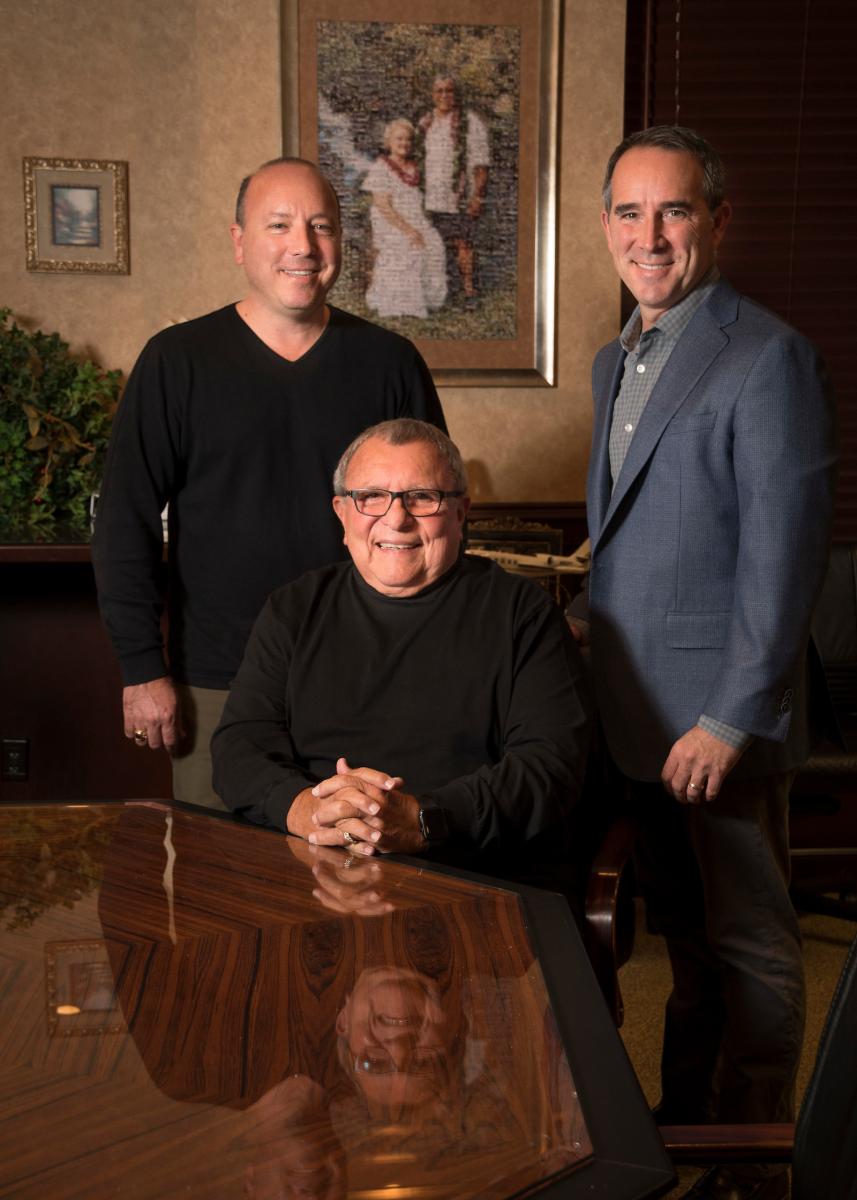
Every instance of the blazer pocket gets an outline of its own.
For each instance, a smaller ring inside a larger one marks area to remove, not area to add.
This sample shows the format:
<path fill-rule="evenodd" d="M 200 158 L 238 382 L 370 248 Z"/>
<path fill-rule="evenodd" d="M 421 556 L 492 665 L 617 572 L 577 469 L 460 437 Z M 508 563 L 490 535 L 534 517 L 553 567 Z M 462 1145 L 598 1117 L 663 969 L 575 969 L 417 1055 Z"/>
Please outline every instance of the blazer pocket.
<path fill-rule="evenodd" d="M 684 649 L 722 647 L 725 643 L 732 614 L 731 611 L 718 612 L 675 612 L 666 614 L 667 643 L 670 647 Z"/>

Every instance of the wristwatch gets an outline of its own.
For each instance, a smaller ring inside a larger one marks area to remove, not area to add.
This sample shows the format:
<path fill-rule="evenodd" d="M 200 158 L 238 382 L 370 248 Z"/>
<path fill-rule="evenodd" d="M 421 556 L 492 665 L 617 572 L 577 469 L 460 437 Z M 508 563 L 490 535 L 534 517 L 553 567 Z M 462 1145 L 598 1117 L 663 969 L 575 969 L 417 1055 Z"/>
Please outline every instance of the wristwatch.
<path fill-rule="evenodd" d="M 426 804 L 421 806 L 419 813 L 419 826 L 421 835 L 430 847 L 441 844 L 448 839 L 449 832 L 446 814 L 445 810 L 437 805 Z"/>

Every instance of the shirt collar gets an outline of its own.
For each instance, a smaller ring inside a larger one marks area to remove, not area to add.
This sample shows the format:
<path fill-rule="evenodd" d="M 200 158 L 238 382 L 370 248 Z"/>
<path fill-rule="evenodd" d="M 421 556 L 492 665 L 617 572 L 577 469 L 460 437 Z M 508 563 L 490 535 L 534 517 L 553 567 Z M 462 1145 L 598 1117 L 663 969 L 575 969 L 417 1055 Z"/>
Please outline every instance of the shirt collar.
<path fill-rule="evenodd" d="M 647 333 L 653 333 L 656 329 L 663 334 L 665 338 L 671 341 L 677 340 L 698 308 L 707 298 L 720 278 L 719 270 L 716 264 L 712 264 L 697 286 L 677 304 L 664 312 Z M 625 352 L 630 352 L 638 347 L 642 330 L 642 321 L 639 306 L 637 306 L 620 334 L 620 342 Z"/>

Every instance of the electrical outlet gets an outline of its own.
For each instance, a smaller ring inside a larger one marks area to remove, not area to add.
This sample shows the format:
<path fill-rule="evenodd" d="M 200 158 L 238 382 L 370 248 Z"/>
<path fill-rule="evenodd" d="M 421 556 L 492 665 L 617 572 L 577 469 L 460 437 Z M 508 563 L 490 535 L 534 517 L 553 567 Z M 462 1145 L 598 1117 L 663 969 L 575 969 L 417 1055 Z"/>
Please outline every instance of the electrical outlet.
<path fill-rule="evenodd" d="M 28 779 L 29 739 L 23 738 L 2 738 L 2 780 L 13 782 L 23 782 Z"/>

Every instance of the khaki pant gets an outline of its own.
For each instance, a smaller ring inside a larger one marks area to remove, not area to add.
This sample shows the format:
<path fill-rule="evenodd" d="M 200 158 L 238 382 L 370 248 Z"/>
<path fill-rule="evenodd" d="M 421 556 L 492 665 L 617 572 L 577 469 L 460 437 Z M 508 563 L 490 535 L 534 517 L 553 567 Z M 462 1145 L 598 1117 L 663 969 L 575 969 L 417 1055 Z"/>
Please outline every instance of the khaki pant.
<path fill-rule="evenodd" d="M 201 807 L 223 811 L 228 811 L 225 805 L 212 789 L 212 763 L 210 749 L 210 740 L 219 722 L 228 693 L 227 689 L 211 689 L 179 684 L 175 686 L 178 694 L 184 734 L 178 750 L 172 759 L 173 794 L 175 799 Z"/>

